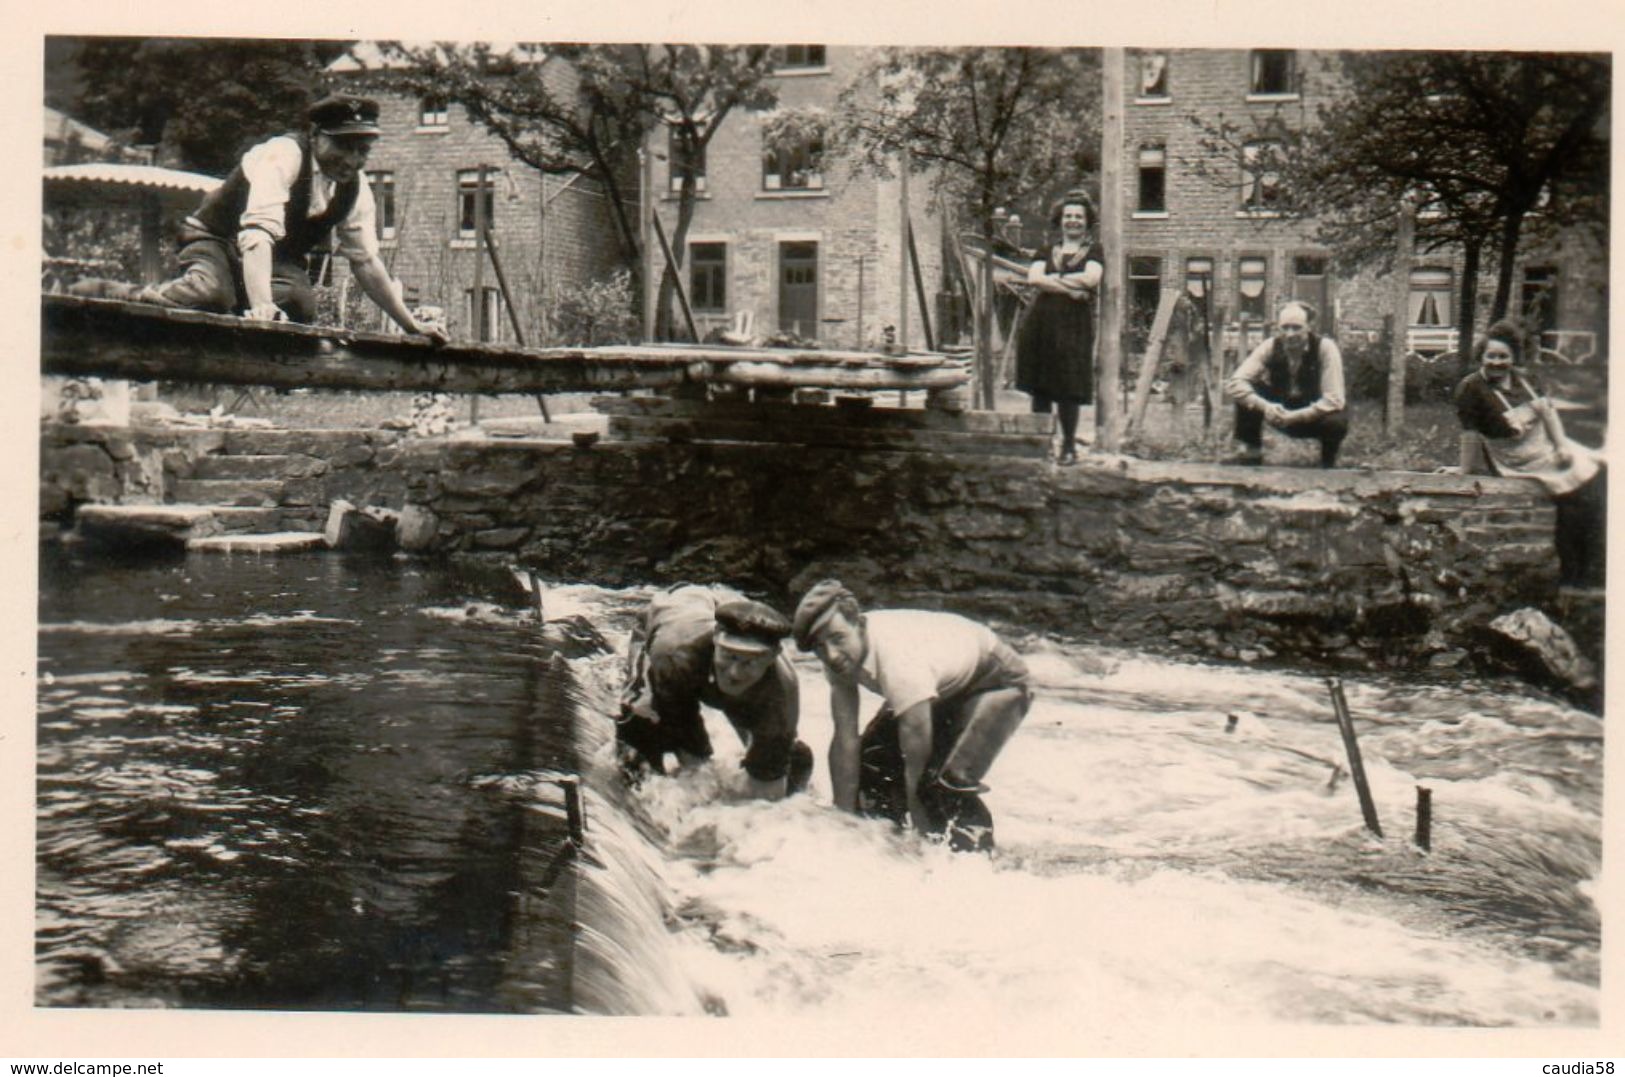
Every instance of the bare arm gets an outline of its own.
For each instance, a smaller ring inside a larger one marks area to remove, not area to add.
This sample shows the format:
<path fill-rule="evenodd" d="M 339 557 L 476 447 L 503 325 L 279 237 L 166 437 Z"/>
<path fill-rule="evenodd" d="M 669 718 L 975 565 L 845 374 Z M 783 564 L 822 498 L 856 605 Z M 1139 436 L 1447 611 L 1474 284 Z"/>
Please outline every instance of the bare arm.
<path fill-rule="evenodd" d="M 904 759 L 904 778 L 910 817 L 916 830 L 924 832 L 927 822 L 918 797 L 920 780 L 931 753 L 933 740 L 931 702 L 927 700 L 914 705 L 899 715 L 899 739 Z"/>
<path fill-rule="evenodd" d="M 1266 411 L 1269 403 L 1255 391 L 1255 382 L 1263 376 L 1265 362 L 1273 345 L 1271 340 L 1267 339 L 1253 350 L 1224 384 L 1225 394 L 1232 400 L 1252 410 Z"/>
<path fill-rule="evenodd" d="M 860 760 L 860 741 L 858 729 L 859 694 L 855 681 L 838 680 L 831 676 L 831 712 L 834 730 L 830 745 L 828 759 L 834 803 L 837 808 L 849 812 L 856 812 L 858 779 Z"/>
<path fill-rule="evenodd" d="M 273 302 L 272 279 L 272 245 L 268 237 L 263 242 L 251 245 L 242 250 L 242 261 L 243 281 L 248 307 L 246 317 L 257 320 L 277 320 L 279 313 Z"/>
<path fill-rule="evenodd" d="M 363 290 L 388 316 L 409 333 L 427 335 L 441 343 L 445 343 L 447 338 L 444 332 L 433 326 L 424 326 L 417 322 L 405 305 L 394 285 L 394 281 L 380 259 L 375 255 L 366 259 L 352 262 L 352 269 Z M 246 284 L 246 263 L 245 259 L 245 288 Z"/>

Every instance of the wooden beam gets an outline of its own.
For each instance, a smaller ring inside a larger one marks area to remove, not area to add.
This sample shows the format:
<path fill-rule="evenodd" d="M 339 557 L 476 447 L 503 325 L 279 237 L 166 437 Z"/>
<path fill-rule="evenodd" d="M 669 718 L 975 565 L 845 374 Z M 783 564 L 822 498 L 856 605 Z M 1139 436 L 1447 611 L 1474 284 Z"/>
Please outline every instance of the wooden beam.
<path fill-rule="evenodd" d="M 758 388 L 822 388 L 868 390 L 899 389 L 942 389 L 959 387 L 970 380 L 969 370 L 956 367 L 945 367 L 917 370 L 881 367 L 861 368 L 805 365 L 789 366 L 773 362 L 740 362 L 707 364 L 712 368 L 704 373 L 696 372 L 694 380 L 712 384 L 727 384 Z"/>
<path fill-rule="evenodd" d="M 1145 411 L 1149 400 L 1150 387 L 1161 364 L 1162 354 L 1175 307 L 1182 289 L 1178 286 L 1170 285 L 1163 288 L 1148 342 L 1143 355 L 1128 419 L 1128 433 L 1138 432 L 1143 424 Z"/>
<path fill-rule="evenodd" d="M 708 383 L 871 389 L 928 388 L 963 384 L 969 377 L 961 359 L 929 353 L 885 357 L 855 352 L 678 345 L 632 345 L 592 348 L 526 348 L 458 343 L 438 348 L 423 337 L 354 332 L 286 323 L 254 322 L 233 316 L 161 308 L 152 305 L 51 295 L 42 296 L 42 373 L 277 387 L 468 393 L 526 393 L 657 388 Z"/>

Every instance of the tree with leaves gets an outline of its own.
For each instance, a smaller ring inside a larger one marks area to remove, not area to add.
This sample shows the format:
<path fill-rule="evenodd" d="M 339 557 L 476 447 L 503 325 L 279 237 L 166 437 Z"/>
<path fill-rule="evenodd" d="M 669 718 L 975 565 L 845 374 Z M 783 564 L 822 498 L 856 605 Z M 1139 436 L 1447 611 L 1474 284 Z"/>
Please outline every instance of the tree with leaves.
<path fill-rule="evenodd" d="M 772 50 L 766 45 L 723 46 L 627 44 L 603 45 L 520 45 L 499 54 L 486 45 L 410 47 L 391 42 L 384 50 L 394 63 L 373 75 L 375 85 L 404 92 L 435 95 L 463 106 L 471 118 L 501 139 L 515 158 L 545 173 L 587 173 L 603 183 L 614 211 L 626 266 L 641 281 L 642 252 L 639 231 L 626 206 L 636 203 L 629 165 L 648 133 L 669 128 L 673 175 L 678 177 L 678 218 L 670 238 L 679 271 L 698 197 L 701 172 L 688 162 L 701 162 L 714 134 L 735 110 L 771 108 L 777 97 L 769 78 L 776 65 Z M 656 335 L 671 340 L 670 305 L 676 277 L 669 271 L 661 275 Z"/>
<path fill-rule="evenodd" d="M 157 146 L 159 161 L 206 174 L 226 175 L 249 146 L 267 136 L 303 126 L 306 106 L 318 97 L 326 66 L 344 52 L 345 45 L 337 42 L 177 38 L 87 38 L 77 53 L 81 73 L 75 116 L 130 143 Z"/>
<path fill-rule="evenodd" d="M 986 251 L 994 249 L 994 210 L 1081 181 L 1096 157 L 1100 130 L 1099 54 L 1097 50 L 991 48 L 889 48 L 880 50 L 839 98 L 831 139 L 839 149 L 879 175 L 892 175 L 901 152 L 907 150 L 911 168 L 932 178 L 945 203 L 962 206 L 976 222 Z M 990 266 L 985 262 L 980 307 L 976 319 L 978 401 L 987 408 L 994 402 Z"/>
<path fill-rule="evenodd" d="M 1340 53 L 1328 60 L 1333 96 L 1309 123 L 1293 130 L 1275 121 L 1267 129 L 1194 119 L 1209 159 L 1197 167 L 1222 183 L 1273 172 L 1280 181 L 1270 208 L 1282 216 L 1314 219 L 1317 240 L 1334 249 L 1344 269 L 1392 264 L 1401 211 L 1413 211 L 1418 250 L 1460 249 L 1463 265 L 1457 329 L 1464 363 L 1472 348 L 1480 265 L 1492 260 L 1498 273 L 1491 320 L 1507 313 L 1517 257 L 1525 240 L 1550 238 L 1565 229 L 1581 228 L 1603 241 L 1607 233 L 1609 57 L 1599 55 L 1473 52 Z"/>

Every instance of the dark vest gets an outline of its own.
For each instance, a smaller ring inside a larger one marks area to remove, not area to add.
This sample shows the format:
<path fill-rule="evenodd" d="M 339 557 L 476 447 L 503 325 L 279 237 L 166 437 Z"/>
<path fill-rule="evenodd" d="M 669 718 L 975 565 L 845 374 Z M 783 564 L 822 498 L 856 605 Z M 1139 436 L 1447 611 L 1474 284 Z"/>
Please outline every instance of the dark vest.
<path fill-rule="evenodd" d="M 1302 407 L 1320 398 L 1321 390 L 1320 337 L 1310 332 L 1307 336 L 1306 352 L 1300 364 L 1295 384 L 1291 377 L 1290 364 L 1282 338 L 1275 338 L 1265 368 L 1270 397 L 1277 402 L 1290 407 Z"/>
<path fill-rule="evenodd" d="M 299 142 L 302 162 L 284 211 L 285 235 L 273 248 L 273 261 L 297 261 L 327 239 L 333 228 L 349 215 L 357 200 L 361 176 L 337 185 L 324 213 L 313 218 L 309 211 L 313 157 L 309 136 L 289 134 Z M 211 234 L 224 238 L 234 237 L 240 229 L 240 220 L 247 206 L 249 183 L 240 162 L 221 185 L 205 197 L 194 216 Z"/>

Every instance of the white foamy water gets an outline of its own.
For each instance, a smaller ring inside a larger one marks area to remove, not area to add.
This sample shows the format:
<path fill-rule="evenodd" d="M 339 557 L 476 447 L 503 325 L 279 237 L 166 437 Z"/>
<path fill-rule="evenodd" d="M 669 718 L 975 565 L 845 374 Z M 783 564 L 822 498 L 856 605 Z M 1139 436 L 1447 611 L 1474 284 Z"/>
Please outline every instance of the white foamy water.
<path fill-rule="evenodd" d="M 594 840 L 614 846 L 614 861 L 640 856 L 643 900 L 656 879 L 666 899 L 626 977 L 658 964 L 660 988 L 646 1003 L 663 1012 L 719 1012 L 750 1017 L 930 1021 L 955 1013 L 1047 1023 L 1084 1021 L 1102 1029 L 1167 1013 L 1188 1021 L 1506 1025 L 1595 1024 L 1599 994 L 1583 958 L 1543 961 L 1515 927 L 1470 928 L 1461 903 L 1484 898 L 1482 879 L 1527 869 L 1532 877 L 1505 881 L 1511 897 L 1566 886 L 1578 918 L 1594 917 L 1597 812 L 1553 779 L 1492 768 L 1424 778 L 1436 798 L 1433 853 L 1410 845 L 1417 759 L 1426 765 L 1442 744 L 1496 746 L 1533 712 L 1546 724 L 1522 737 L 1600 737 L 1595 719 L 1551 704 L 1491 697 L 1502 713 L 1476 713 L 1448 691 L 1428 704 L 1433 717 L 1388 721 L 1407 688 L 1349 684 L 1355 717 L 1384 719 L 1361 739 L 1387 841 L 1365 834 L 1346 765 L 1323 682 L 1313 677 L 1211 667 L 1044 644 L 1028 650 L 1039 698 L 989 777 L 1000 850 L 995 858 L 961 856 L 831 808 L 825 759 L 830 730 L 827 690 L 817 665 L 801 658 L 802 736 L 819 759 L 810 794 L 770 805 L 741 798 L 738 741 L 722 717 L 706 716 L 717 758 L 698 771 L 650 780 L 619 802 L 642 827 L 600 826 Z M 617 670 L 606 658 L 575 665 L 600 687 L 604 713 L 591 715 L 595 785 L 610 783 L 608 701 Z M 1580 877 L 1546 880 L 1518 842 L 1532 843 Z M 689 980 L 694 998 L 670 985 L 674 967 Z"/>

